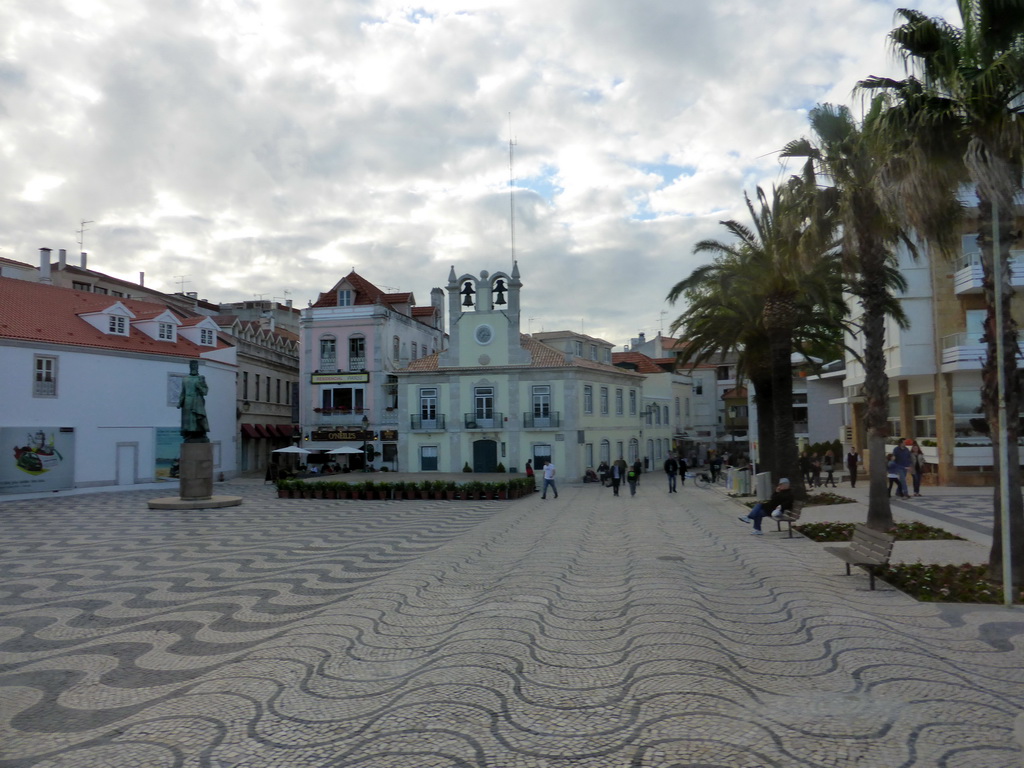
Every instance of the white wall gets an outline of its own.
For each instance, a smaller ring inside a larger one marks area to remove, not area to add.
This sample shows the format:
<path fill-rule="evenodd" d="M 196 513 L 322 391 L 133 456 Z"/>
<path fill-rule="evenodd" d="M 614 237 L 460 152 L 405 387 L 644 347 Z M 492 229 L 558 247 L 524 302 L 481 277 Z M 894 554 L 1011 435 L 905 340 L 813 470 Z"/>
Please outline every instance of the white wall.
<path fill-rule="evenodd" d="M 135 482 L 150 482 L 154 477 L 156 427 L 180 428 L 180 410 L 168 401 L 168 374 L 188 375 L 188 359 L 152 356 L 111 354 L 77 348 L 33 348 L 26 346 L 1 346 L 0 367 L 5 374 L 4 397 L 0 399 L 0 426 L 50 426 L 75 428 L 75 486 L 113 485 L 117 482 L 118 446 L 122 445 L 122 468 L 125 446 L 135 446 Z M 199 372 L 206 377 L 210 392 L 206 399 L 210 428 L 209 440 L 214 443 L 215 477 L 222 472 L 229 477 L 236 473 L 235 367 L 232 363 L 202 360 Z M 57 398 L 38 398 L 33 396 L 34 354 L 57 356 Z M 226 357 L 222 350 L 217 357 Z"/>

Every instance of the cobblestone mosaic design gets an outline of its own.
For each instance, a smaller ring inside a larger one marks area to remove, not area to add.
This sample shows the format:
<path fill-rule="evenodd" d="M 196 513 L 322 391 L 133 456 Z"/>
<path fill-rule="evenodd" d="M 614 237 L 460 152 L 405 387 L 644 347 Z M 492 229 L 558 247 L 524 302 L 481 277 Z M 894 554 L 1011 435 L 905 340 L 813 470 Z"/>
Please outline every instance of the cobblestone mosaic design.
<path fill-rule="evenodd" d="M 730 503 L 690 488 L 672 496 L 648 486 L 633 500 L 594 486 L 564 487 L 558 500 L 480 503 L 277 500 L 266 487 L 242 485 L 223 491 L 247 495 L 243 506 L 224 511 L 182 513 L 147 510 L 149 492 L 0 503 L 0 768 L 273 768 L 289 766 L 395 768 L 537 767 L 636 768 L 810 766 L 1020 768 L 1012 722 L 1024 706 L 1024 654 L 1019 633 L 986 643 L 979 624 L 991 615 L 965 613 L 952 623 L 937 609 L 885 588 L 871 593 L 864 575 L 844 576 L 842 564 L 808 540 L 749 536 Z"/>

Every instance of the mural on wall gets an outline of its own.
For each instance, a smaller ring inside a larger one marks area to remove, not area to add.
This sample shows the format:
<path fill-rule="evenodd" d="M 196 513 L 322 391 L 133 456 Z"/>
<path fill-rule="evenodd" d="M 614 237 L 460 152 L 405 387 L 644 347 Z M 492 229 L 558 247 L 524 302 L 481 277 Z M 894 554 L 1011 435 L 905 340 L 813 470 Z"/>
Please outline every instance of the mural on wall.
<path fill-rule="evenodd" d="M 74 482 L 74 428 L 46 427 L 5 427 L 0 430 L 0 493 L 12 494 L 71 489 Z"/>
<path fill-rule="evenodd" d="M 179 465 L 181 445 L 183 441 L 179 427 L 155 428 L 155 477 L 158 481 L 175 480 L 179 479 Z"/>

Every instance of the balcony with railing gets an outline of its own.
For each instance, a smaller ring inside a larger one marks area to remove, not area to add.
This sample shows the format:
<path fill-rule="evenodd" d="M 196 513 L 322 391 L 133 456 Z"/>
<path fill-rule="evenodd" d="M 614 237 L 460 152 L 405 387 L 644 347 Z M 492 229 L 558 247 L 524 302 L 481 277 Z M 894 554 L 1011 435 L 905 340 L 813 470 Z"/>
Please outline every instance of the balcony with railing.
<path fill-rule="evenodd" d="M 333 372 L 338 370 L 337 357 L 333 355 L 327 356 L 321 354 L 318 372 Z"/>
<path fill-rule="evenodd" d="M 954 290 L 957 295 L 982 293 L 983 287 L 983 272 L 980 251 L 971 251 L 964 254 L 954 262 Z M 1016 287 L 1024 286 L 1024 250 L 1014 249 L 1010 251 L 1011 265 L 1011 284 Z"/>
<path fill-rule="evenodd" d="M 981 333 L 963 332 L 946 336 L 941 339 L 941 362 L 944 372 L 951 370 L 980 370 L 987 352 L 986 346 L 981 340 Z"/>
<path fill-rule="evenodd" d="M 555 411 L 551 411 L 546 414 L 539 415 L 529 412 L 523 414 L 523 428 L 528 429 L 561 428 L 560 412 Z"/>
<path fill-rule="evenodd" d="M 410 421 L 410 427 L 412 431 L 444 431 L 446 427 L 446 418 L 444 414 L 438 414 L 433 418 L 424 418 L 421 416 L 411 416 Z"/>
<path fill-rule="evenodd" d="M 504 419 L 503 414 L 496 412 L 488 412 L 487 415 L 476 413 L 468 413 L 464 414 L 464 427 L 468 430 L 494 430 L 503 428 Z"/>
<path fill-rule="evenodd" d="M 364 355 L 359 357 L 350 357 L 348 368 L 349 372 L 358 372 L 366 369 L 366 363 L 367 359 Z"/>

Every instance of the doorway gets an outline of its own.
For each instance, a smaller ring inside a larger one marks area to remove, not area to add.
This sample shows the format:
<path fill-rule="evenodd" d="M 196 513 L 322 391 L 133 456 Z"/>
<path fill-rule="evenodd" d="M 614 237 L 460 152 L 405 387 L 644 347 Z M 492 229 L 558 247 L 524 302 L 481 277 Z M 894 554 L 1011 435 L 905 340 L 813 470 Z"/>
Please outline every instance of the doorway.
<path fill-rule="evenodd" d="M 497 468 L 497 441 L 491 440 L 478 440 L 473 443 L 473 471 L 478 473 L 481 472 L 495 472 Z"/>

